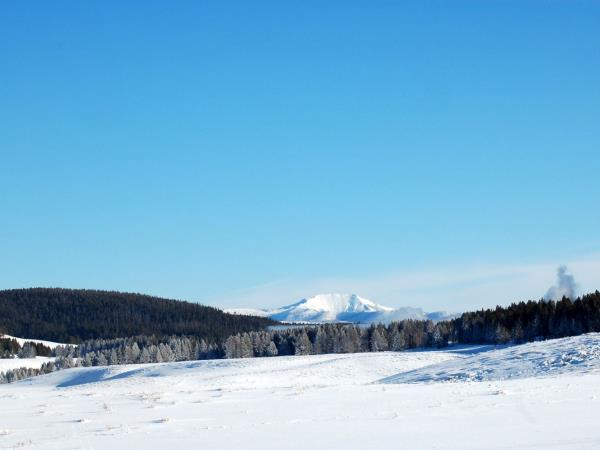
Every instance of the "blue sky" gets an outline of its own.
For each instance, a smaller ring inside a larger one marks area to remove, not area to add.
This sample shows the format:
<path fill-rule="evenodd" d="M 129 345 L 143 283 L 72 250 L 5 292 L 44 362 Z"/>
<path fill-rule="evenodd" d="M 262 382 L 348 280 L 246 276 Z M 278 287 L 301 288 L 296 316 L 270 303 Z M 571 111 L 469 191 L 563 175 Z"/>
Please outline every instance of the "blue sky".
<path fill-rule="evenodd" d="M 585 291 L 600 287 L 600 125 L 600 2 L 528 1 L 383 2 L 213 2 L 127 2 L 23 2 L 0 5 L 0 288 L 39 286 L 81 287 L 135 291 L 226 306 L 277 306 L 320 291 L 351 291 L 392 306 L 408 305 L 457 310 L 544 295 L 558 264 L 567 263 Z"/>

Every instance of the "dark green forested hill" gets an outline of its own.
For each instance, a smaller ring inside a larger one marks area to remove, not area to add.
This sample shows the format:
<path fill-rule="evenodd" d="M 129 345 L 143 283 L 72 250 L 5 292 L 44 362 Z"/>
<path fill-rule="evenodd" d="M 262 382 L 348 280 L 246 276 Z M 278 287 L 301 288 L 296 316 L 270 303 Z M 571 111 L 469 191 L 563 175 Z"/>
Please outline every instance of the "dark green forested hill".
<path fill-rule="evenodd" d="M 79 290 L 55 288 L 33 288 L 0 291 L 0 331 L 11 335 L 62 342 L 76 343 L 82 340 L 96 338 L 112 338 L 139 335 L 161 335 L 180 334 L 195 335 L 210 340 L 220 340 L 236 333 L 260 330 L 275 322 L 265 318 L 227 314 L 218 309 L 194 303 L 165 299 L 139 294 L 91 290 Z"/>

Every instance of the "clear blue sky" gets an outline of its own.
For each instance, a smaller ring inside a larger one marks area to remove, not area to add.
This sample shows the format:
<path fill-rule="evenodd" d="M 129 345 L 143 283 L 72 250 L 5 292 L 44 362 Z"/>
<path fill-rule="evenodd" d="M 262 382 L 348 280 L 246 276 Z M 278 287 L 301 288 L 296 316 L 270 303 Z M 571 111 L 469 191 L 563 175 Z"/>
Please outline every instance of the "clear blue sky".
<path fill-rule="evenodd" d="M 339 281 L 436 270 L 562 263 L 592 257 L 600 252 L 600 2 L 572 1 L 519 1 L 395 2 L 213 2 L 5 2 L 0 7 L 0 288 L 54 286 L 128 290 L 220 304 L 243 302 L 245 290 L 263 286 L 265 291 L 241 306 L 286 304 L 319 288 L 345 289 Z M 443 291 L 415 297 L 386 289 L 357 293 L 392 305 L 415 304 L 417 298 L 437 298 L 424 305 L 459 309 L 478 302 L 458 296 L 445 302 Z"/>

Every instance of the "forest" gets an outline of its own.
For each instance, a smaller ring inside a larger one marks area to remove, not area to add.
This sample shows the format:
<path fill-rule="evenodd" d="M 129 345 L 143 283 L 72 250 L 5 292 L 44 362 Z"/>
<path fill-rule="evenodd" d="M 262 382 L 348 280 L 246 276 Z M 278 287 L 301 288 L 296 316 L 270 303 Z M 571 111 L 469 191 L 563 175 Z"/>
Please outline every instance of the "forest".
<path fill-rule="evenodd" d="M 52 288 L 31 288 L 0 291 L 0 332 L 16 336 L 67 343 L 77 343 L 89 339 L 103 338 L 107 339 L 139 335 L 192 335 L 211 340 L 222 340 L 235 333 L 263 330 L 276 322 L 260 317 L 226 314 L 219 309 L 189 302 L 165 299 L 140 294 L 90 290 L 79 290 Z"/>
<path fill-rule="evenodd" d="M 565 298 L 559 301 L 545 300 L 514 303 L 509 306 L 464 313 L 458 318 L 454 320 L 452 326 L 453 330 L 451 341 L 467 344 L 501 344 L 510 342 L 519 343 L 542 339 L 556 338 L 577 335 L 590 332 L 600 332 L 600 292 L 596 291 L 573 300 Z"/>

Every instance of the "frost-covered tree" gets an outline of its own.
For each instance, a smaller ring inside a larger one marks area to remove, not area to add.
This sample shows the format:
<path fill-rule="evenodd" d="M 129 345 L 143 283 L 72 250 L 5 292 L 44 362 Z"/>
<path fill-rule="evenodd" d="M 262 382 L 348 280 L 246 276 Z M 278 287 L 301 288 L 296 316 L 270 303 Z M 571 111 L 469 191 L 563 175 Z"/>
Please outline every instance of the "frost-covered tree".
<path fill-rule="evenodd" d="M 251 336 L 247 333 L 243 333 L 240 338 L 240 356 L 238 357 L 245 358 L 250 358 L 254 356 L 252 341 Z"/>
<path fill-rule="evenodd" d="M 370 341 L 370 350 L 373 352 L 377 352 L 387 350 L 387 343 L 384 338 L 381 332 L 378 328 L 374 328 L 371 330 Z"/>
<path fill-rule="evenodd" d="M 98 353 L 96 358 L 94 361 L 94 365 L 97 366 L 106 366 L 108 363 L 106 356 L 105 357 L 104 353 L 100 352 L 101 353 Z"/>
<path fill-rule="evenodd" d="M 312 354 L 312 345 L 309 339 L 305 329 L 300 330 L 302 331 L 297 332 L 293 339 L 293 343 L 294 355 L 307 355 Z"/>
<path fill-rule="evenodd" d="M 32 343 L 26 342 L 18 353 L 18 357 L 21 358 L 34 358 L 37 356 L 36 347 Z"/>
<path fill-rule="evenodd" d="M 266 351 L 265 356 L 271 357 L 276 356 L 278 355 L 278 351 L 276 346 L 274 342 L 272 340 L 268 345 Z"/>
<path fill-rule="evenodd" d="M 151 361 L 151 356 L 149 352 L 148 348 L 143 348 L 141 352 L 140 353 L 139 362 L 143 364 L 152 362 Z"/>
<path fill-rule="evenodd" d="M 225 357 L 229 359 L 234 358 L 240 358 L 242 354 L 241 347 L 241 338 L 238 334 L 234 336 L 231 336 L 227 338 L 224 345 L 225 351 Z"/>
<path fill-rule="evenodd" d="M 406 349 L 407 345 L 405 337 L 403 332 L 397 326 L 393 326 L 392 331 L 390 335 L 390 342 L 389 349 L 393 351 L 401 351 Z"/>

